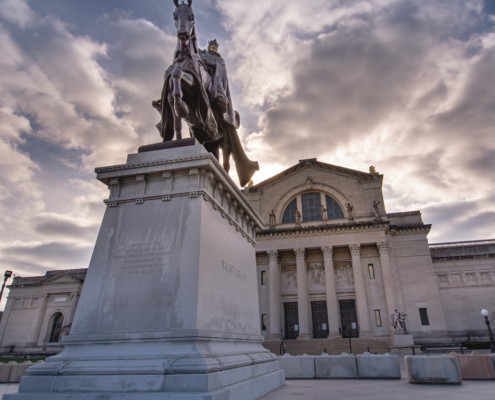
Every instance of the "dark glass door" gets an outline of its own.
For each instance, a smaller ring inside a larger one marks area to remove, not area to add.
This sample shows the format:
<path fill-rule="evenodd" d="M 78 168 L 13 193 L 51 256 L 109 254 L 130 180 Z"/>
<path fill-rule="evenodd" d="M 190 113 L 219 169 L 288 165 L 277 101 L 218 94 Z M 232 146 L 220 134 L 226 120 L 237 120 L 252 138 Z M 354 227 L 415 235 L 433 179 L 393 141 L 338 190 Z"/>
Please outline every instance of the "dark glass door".
<path fill-rule="evenodd" d="M 298 318 L 298 303 L 284 303 L 285 311 L 285 335 L 286 339 L 296 339 L 299 333 Z"/>
<path fill-rule="evenodd" d="M 356 312 L 355 302 L 356 301 L 352 300 L 339 301 L 340 306 L 342 337 L 347 338 L 349 337 L 349 331 L 353 335 L 350 337 L 358 337 L 357 317 Z"/>
<path fill-rule="evenodd" d="M 312 311 L 313 331 L 313 338 L 327 338 L 329 333 L 328 322 L 327 305 L 325 301 L 321 302 L 311 302 Z"/>

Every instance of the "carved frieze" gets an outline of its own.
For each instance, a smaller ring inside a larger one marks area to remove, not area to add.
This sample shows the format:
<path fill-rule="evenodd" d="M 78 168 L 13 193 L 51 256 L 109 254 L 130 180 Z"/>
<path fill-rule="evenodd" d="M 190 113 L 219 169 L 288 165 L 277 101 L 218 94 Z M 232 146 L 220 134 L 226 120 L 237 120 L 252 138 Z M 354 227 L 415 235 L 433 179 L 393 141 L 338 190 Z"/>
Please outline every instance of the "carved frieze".
<path fill-rule="evenodd" d="M 482 283 L 491 283 L 490 273 L 488 272 L 480 272 L 480 279 Z"/>
<path fill-rule="evenodd" d="M 288 269 L 284 268 L 281 272 L 281 287 L 284 288 L 290 289 L 291 288 L 297 288 L 297 274 L 296 269 Z"/>
<path fill-rule="evenodd" d="M 337 264 L 334 269 L 336 286 L 340 288 L 344 288 L 349 287 L 354 285 L 354 279 L 352 267 L 350 264 Z"/>
<path fill-rule="evenodd" d="M 466 282 L 469 284 L 476 284 L 477 282 L 476 280 L 476 276 L 474 272 L 470 273 L 466 273 Z"/>
<path fill-rule="evenodd" d="M 440 274 L 442 275 L 437 275 L 437 277 L 438 285 L 442 287 L 449 286 L 448 277 L 448 275 L 446 274 Z"/>
<path fill-rule="evenodd" d="M 307 278 L 308 286 L 324 286 L 326 285 L 324 268 L 322 264 L 323 263 L 310 263 L 308 268 L 307 271 Z"/>

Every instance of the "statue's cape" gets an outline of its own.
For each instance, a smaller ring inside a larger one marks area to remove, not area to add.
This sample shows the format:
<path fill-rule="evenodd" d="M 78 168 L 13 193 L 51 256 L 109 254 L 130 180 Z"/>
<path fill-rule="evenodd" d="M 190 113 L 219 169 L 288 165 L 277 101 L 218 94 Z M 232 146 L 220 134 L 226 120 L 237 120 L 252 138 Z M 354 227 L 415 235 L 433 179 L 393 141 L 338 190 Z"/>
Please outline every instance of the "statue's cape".
<path fill-rule="evenodd" d="M 199 89 L 198 101 L 194 118 L 195 123 L 201 130 L 203 134 L 198 140 L 203 143 L 213 142 L 221 139 L 222 135 L 219 133 L 217 124 L 211 108 L 210 101 L 202 83 L 201 74 L 199 70 L 201 67 L 197 61 L 190 59 L 180 62 L 182 70 L 191 74 L 198 84 Z M 164 141 L 169 141 L 173 139 L 174 135 L 173 116 L 173 112 L 168 101 L 168 96 L 170 92 L 170 87 L 169 83 L 175 62 L 165 71 L 164 82 L 161 98 L 162 105 L 160 133 Z"/>
<path fill-rule="evenodd" d="M 214 73 L 209 88 L 212 101 L 220 97 L 228 100 L 227 112 L 223 113 L 219 110 L 219 107 L 212 107 L 218 124 L 219 131 L 222 135 L 221 144 L 229 147 L 235 162 L 236 169 L 241 187 L 245 186 L 259 168 L 258 162 L 250 160 L 245 153 L 240 140 L 237 130 L 240 125 L 240 118 L 238 112 L 234 110 L 230 93 L 226 67 L 224 59 L 218 54 L 212 54 L 207 51 L 200 50 L 199 54 L 207 69 L 214 65 Z"/>
<path fill-rule="evenodd" d="M 201 59 L 207 67 L 214 66 L 214 71 L 209 88 L 209 91 L 211 95 L 211 100 L 219 98 L 223 98 L 228 101 L 227 111 L 222 114 L 222 120 L 238 129 L 240 125 L 240 120 L 239 115 L 233 108 L 229 85 L 225 61 L 219 54 L 215 54 L 201 49 L 199 52 Z"/>

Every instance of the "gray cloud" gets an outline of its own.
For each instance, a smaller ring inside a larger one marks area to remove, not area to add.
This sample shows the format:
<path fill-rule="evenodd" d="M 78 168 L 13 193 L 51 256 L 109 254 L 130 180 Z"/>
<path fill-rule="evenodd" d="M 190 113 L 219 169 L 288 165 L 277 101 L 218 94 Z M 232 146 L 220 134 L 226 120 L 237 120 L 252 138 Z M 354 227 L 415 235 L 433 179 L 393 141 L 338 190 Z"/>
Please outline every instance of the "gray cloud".
<path fill-rule="evenodd" d="M 94 239 L 98 231 L 99 227 L 99 223 L 90 223 L 86 220 L 78 218 L 72 218 L 52 213 L 44 213 L 36 216 L 32 221 L 34 231 L 46 240 L 47 239 L 51 240 L 55 239 L 67 241 L 76 239 L 81 242 L 89 241 L 90 245 Z"/>

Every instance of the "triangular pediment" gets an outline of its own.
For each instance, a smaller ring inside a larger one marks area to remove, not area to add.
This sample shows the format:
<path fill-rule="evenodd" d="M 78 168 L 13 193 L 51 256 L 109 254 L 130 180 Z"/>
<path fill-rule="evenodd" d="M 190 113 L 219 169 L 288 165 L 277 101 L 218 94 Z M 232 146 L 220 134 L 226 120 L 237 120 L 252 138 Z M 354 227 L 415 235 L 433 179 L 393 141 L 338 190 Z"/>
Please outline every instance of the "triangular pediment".
<path fill-rule="evenodd" d="M 74 283 L 79 282 L 83 282 L 83 280 L 64 272 L 62 272 L 59 274 L 51 277 L 39 283 L 42 285 L 53 284 L 55 284 Z"/>
<path fill-rule="evenodd" d="M 361 181 L 372 181 L 376 179 L 381 179 L 383 176 L 375 173 L 368 173 L 321 162 L 314 159 L 309 159 L 305 160 L 300 160 L 299 163 L 266 180 L 259 183 L 249 188 L 249 192 L 255 192 L 266 188 L 275 184 L 296 174 L 303 173 L 308 173 L 310 177 L 311 170 L 323 170 L 329 173 Z"/>

